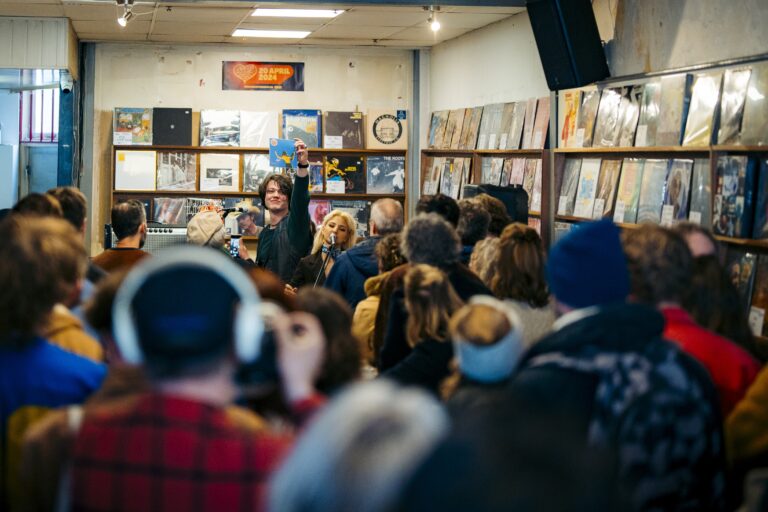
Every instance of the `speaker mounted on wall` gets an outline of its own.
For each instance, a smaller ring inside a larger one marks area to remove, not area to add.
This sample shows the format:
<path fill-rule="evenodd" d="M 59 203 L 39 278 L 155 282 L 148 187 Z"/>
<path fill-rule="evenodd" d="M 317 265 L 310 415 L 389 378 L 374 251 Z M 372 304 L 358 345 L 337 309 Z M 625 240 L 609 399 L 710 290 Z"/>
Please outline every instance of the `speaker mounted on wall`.
<path fill-rule="evenodd" d="M 582 86 L 607 78 L 610 74 L 590 0 L 528 0 L 526 6 L 549 89 L 554 91 Z"/>

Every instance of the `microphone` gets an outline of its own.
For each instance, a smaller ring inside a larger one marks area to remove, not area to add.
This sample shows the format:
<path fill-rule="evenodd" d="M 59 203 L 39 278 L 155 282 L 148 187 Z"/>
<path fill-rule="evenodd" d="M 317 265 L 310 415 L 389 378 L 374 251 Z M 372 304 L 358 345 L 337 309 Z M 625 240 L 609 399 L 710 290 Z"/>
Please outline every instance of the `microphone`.
<path fill-rule="evenodd" d="M 334 247 L 336 244 L 336 237 L 335 233 L 331 233 L 330 235 L 330 239 L 331 247 Z"/>

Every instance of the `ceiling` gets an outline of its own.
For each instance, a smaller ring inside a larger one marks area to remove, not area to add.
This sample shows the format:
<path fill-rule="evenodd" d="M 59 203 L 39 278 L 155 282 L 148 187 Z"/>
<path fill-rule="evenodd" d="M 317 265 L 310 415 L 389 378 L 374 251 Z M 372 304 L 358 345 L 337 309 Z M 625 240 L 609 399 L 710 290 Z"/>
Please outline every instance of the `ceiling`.
<path fill-rule="evenodd" d="M 283 4 L 273 2 L 174 0 L 163 2 L 154 2 L 137 0 L 133 9 L 135 16 L 124 29 L 115 22 L 122 12 L 114 0 L 0 0 L 0 16 L 66 17 L 72 21 L 73 28 L 81 41 L 141 41 L 152 42 L 254 44 L 297 44 L 317 46 L 374 46 L 408 48 L 425 48 L 459 36 L 526 10 L 520 7 L 443 6 L 438 15 L 442 28 L 436 33 L 431 31 L 427 22 L 429 14 L 422 6 L 404 5 L 316 4 L 287 2 Z M 250 16 L 254 7 L 274 7 L 344 9 L 344 13 L 332 19 L 294 18 L 290 19 L 255 17 Z M 289 30 L 312 31 L 305 39 L 256 39 L 230 36 L 236 28 L 244 29 Z"/>

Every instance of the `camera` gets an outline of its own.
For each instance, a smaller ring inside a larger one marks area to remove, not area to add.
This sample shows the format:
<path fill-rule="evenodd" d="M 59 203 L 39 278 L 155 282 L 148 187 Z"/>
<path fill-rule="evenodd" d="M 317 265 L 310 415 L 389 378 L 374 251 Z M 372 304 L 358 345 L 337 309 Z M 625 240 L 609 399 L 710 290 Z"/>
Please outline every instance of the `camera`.
<path fill-rule="evenodd" d="M 75 84 L 71 75 L 68 71 L 65 70 L 60 73 L 60 86 L 62 93 L 67 94 L 71 93 Z"/>

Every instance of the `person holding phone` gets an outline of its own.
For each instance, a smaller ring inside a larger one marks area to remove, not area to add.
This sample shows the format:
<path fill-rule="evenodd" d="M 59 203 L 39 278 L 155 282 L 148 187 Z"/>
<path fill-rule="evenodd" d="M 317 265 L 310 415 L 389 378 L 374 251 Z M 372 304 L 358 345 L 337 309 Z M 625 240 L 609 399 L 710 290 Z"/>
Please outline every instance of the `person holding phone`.
<path fill-rule="evenodd" d="M 295 187 L 288 175 L 276 173 L 266 177 L 259 190 L 262 202 L 269 213 L 269 222 L 260 235 L 258 243 L 256 264 L 273 272 L 285 282 L 290 281 L 301 258 L 308 255 L 312 246 L 312 235 L 310 226 L 309 201 L 308 151 L 305 143 L 300 139 L 295 139 L 296 158 L 298 162 L 295 177 Z"/>
<path fill-rule="evenodd" d="M 297 289 L 304 285 L 322 286 L 331 270 L 337 256 L 348 248 L 354 246 L 357 240 L 356 232 L 357 224 L 355 220 L 349 213 L 339 210 L 334 210 L 326 215 L 315 236 L 311 254 L 300 260 L 290 281 L 285 287 L 286 293 L 296 293 Z"/>

